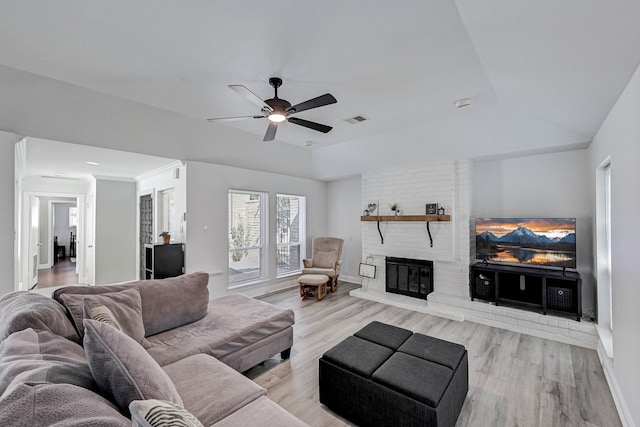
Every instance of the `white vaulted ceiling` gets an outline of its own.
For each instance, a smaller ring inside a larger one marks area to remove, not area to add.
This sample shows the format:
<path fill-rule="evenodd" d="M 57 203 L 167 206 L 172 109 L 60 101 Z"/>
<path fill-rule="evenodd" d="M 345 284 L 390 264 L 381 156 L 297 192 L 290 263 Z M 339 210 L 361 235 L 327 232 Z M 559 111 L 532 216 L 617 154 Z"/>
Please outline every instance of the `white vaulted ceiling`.
<path fill-rule="evenodd" d="M 178 132 L 201 136 L 188 138 L 183 148 L 155 152 L 150 142 L 130 145 L 130 151 L 233 164 L 233 153 L 216 159 L 201 134 L 212 135 L 218 144 L 260 144 L 266 127 L 266 119 L 224 123 L 206 123 L 205 118 L 257 114 L 258 108 L 226 87 L 230 84 L 242 84 L 264 99 L 274 95 L 267 78 L 279 75 L 284 81 L 278 95 L 294 104 L 330 91 L 339 100 L 336 104 L 300 113 L 298 117 L 334 126 L 327 135 L 286 123 L 280 126 L 273 149 L 281 158 L 286 148 L 295 155 L 310 140 L 314 178 L 328 179 L 360 172 L 368 168 L 402 164 L 426 156 L 438 158 L 464 158 L 585 146 L 592 138 L 640 62 L 640 2 L 632 0 L 507 0 L 307 1 L 184 1 L 70 0 L 63 2 L 23 0 L 0 2 L 0 96 L 0 129 L 28 135 L 31 127 L 41 137 L 50 138 L 31 103 L 22 100 L 17 86 L 25 85 L 24 92 L 53 81 L 69 94 L 71 86 L 79 88 L 60 107 L 72 102 L 95 107 L 97 96 L 110 97 L 100 104 L 103 113 L 114 98 L 153 108 L 138 125 L 152 127 L 160 134 Z M 131 124 L 124 125 L 115 110 L 112 118 L 100 117 L 102 127 L 108 119 L 125 131 Z M 472 106 L 458 110 L 452 102 L 463 97 L 472 97 Z M 362 114 L 370 120 L 353 126 L 343 119 Z M 234 163 L 246 166 L 239 157 Z"/>

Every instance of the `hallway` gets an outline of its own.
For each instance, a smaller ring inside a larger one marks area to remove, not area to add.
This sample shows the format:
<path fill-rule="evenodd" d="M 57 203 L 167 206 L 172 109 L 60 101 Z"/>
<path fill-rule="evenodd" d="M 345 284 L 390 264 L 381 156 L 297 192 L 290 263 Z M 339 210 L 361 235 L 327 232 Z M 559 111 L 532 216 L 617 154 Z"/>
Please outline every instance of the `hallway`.
<path fill-rule="evenodd" d="M 57 286 L 77 284 L 78 282 L 78 274 L 75 273 L 76 265 L 75 258 L 66 258 L 58 262 L 51 268 L 42 269 L 38 270 L 38 281 L 36 285 L 33 289 L 39 289 Z"/>

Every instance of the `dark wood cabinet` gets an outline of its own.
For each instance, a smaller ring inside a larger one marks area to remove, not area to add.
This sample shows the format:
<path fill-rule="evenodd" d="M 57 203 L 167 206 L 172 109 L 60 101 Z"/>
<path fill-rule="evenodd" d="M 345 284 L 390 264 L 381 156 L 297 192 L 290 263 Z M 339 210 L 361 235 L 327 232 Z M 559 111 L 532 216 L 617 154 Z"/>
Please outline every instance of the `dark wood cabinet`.
<path fill-rule="evenodd" d="M 545 315 L 549 312 L 572 315 L 579 321 L 582 316 L 581 297 L 581 278 L 579 272 L 520 266 L 513 266 L 485 263 L 477 263 L 470 266 L 470 280 L 469 284 L 471 300 L 478 299 L 493 302 L 497 305 L 507 305 L 525 307 L 540 311 Z"/>
<path fill-rule="evenodd" d="M 184 273 L 184 244 L 180 243 L 172 244 L 145 244 L 144 258 L 145 276 L 143 279 L 159 279 L 178 276 Z"/>

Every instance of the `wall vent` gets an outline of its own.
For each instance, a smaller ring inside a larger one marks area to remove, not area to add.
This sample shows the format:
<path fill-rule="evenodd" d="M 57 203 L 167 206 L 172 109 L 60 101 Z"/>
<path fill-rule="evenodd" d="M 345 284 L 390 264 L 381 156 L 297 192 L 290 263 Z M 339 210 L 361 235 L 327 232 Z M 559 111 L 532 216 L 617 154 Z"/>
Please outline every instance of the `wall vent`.
<path fill-rule="evenodd" d="M 368 118 L 362 115 L 358 115 L 353 117 L 345 119 L 348 123 L 353 124 L 361 123 L 362 122 L 368 120 Z"/>

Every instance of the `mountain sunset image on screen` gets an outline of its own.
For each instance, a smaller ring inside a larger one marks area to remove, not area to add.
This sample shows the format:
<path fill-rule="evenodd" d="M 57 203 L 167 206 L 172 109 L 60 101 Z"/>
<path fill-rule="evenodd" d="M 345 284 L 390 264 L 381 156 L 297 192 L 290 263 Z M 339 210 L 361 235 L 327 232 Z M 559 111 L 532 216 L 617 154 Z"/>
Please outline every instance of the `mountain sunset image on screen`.
<path fill-rule="evenodd" d="M 489 261 L 569 268 L 576 268 L 576 218 L 477 218 L 476 223 L 476 258 Z"/>

